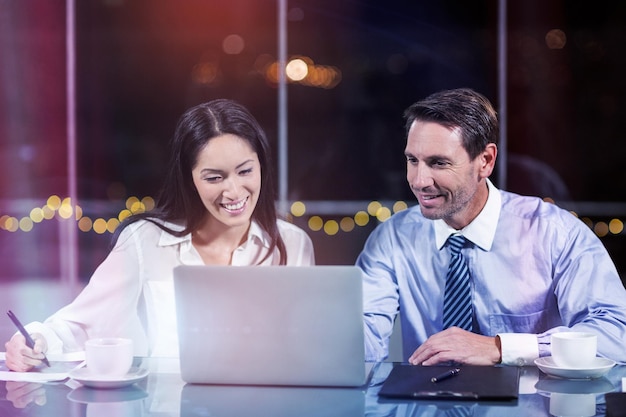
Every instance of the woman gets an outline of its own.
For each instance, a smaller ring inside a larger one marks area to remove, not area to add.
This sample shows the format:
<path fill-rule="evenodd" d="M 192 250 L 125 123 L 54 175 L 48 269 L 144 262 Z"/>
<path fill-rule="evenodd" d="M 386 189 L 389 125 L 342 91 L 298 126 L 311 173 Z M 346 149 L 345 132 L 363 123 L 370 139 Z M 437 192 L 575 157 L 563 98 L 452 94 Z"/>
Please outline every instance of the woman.
<path fill-rule="evenodd" d="M 274 204 L 275 194 L 268 142 L 259 124 L 244 107 L 232 101 L 219 99 L 190 108 L 179 120 L 173 139 L 168 174 L 154 211 L 130 217 L 118 230 L 111 253 L 96 270 L 89 283 L 73 302 L 60 310 L 42 323 L 31 323 L 26 327 L 35 340 L 35 349 L 26 347 L 23 336 L 16 333 L 6 345 L 6 365 L 14 371 L 26 371 L 40 364 L 44 352 L 66 352 L 83 350 L 86 339 L 103 336 L 131 337 L 135 343 L 135 354 L 142 356 L 178 356 L 178 349 L 172 275 L 173 268 L 178 265 L 311 265 L 315 262 L 312 242 L 303 230 L 277 218 Z"/>

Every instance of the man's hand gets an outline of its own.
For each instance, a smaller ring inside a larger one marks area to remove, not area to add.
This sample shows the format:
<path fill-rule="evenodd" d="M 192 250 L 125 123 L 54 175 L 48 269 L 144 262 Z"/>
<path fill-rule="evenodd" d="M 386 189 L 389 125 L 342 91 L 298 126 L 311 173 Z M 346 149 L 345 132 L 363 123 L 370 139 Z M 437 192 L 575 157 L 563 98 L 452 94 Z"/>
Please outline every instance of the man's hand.
<path fill-rule="evenodd" d="M 47 349 L 47 343 L 45 339 L 41 334 L 35 333 L 31 335 L 35 343 L 33 350 L 26 345 L 24 336 L 18 333 L 17 333 L 5 344 L 6 352 L 6 356 L 5 363 L 10 370 L 21 372 L 25 372 L 41 364 L 44 357 L 44 353 Z"/>
<path fill-rule="evenodd" d="M 457 363 L 471 365 L 493 365 L 501 362 L 501 354 L 498 338 L 480 335 L 466 331 L 456 327 L 452 327 L 436 334 L 427 339 L 409 358 L 409 362 L 414 365 L 435 365 L 439 363 L 452 361 Z"/>
<path fill-rule="evenodd" d="M 10 381 L 6 381 L 6 388 L 7 392 L 6 396 L 7 400 L 11 401 L 15 408 L 25 408 L 28 404 L 33 403 L 40 406 L 45 405 L 47 400 L 44 385 L 37 383 Z"/>

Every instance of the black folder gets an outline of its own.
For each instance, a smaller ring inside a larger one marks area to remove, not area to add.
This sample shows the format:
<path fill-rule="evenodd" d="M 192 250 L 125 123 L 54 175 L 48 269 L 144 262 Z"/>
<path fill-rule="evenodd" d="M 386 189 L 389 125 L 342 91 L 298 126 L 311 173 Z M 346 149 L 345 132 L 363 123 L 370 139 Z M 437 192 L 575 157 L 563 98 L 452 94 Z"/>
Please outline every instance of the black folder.
<path fill-rule="evenodd" d="M 392 370 L 379 391 L 380 396 L 390 398 L 414 399 L 449 400 L 493 401 L 507 401 L 517 399 L 519 394 L 519 383 L 520 371 L 518 367 L 500 366 L 459 366 L 460 370 L 456 375 L 434 383 L 431 379 L 457 367 L 427 366 L 417 366 L 406 364 L 397 364 Z"/>
<path fill-rule="evenodd" d="M 626 417 L 626 392 L 613 392 L 605 394 L 606 406 L 606 417 Z"/>

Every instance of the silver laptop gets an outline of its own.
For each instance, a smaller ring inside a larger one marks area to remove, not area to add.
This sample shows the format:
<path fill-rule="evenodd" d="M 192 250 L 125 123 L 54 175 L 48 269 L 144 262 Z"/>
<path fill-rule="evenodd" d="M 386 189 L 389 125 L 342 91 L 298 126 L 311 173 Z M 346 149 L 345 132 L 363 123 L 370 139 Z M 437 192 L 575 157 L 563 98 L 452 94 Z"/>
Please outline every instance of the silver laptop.
<path fill-rule="evenodd" d="M 362 292 L 361 271 L 355 266 L 179 266 L 174 269 L 174 280 L 180 353 L 181 377 L 187 383 L 298 386 L 360 386 L 366 382 L 364 351 Z"/>

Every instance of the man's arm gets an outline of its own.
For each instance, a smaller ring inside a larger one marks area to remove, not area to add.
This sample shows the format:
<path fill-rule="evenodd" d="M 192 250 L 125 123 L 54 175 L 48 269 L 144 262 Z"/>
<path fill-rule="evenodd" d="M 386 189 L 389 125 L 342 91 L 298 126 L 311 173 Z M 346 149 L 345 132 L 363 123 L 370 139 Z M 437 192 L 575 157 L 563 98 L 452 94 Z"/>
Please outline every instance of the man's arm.
<path fill-rule="evenodd" d="M 363 290 L 365 350 L 367 361 L 383 361 L 388 355 L 388 348 L 389 338 L 393 330 L 394 320 L 398 312 L 399 298 L 397 286 L 394 280 L 394 273 L 390 264 L 389 253 L 390 248 L 379 226 L 370 236 L 357 260 L 356 265 L 363 271 Z"/>
<path fill-rule="evenodd" d="M 537 335 L 539 344 L 539 357 L 551 354 L 550 337 L 553 332 L 570 330 L 594 333 L 598 336 L 598 355 L 626 364 L 626 349 L 624 349 L 624 336 L 626 332 L 626 290 L 608 253 L 602 243 L 588 227 L 578 221 L 577 227 L 570 230 L 568 242 L 554 265 L 554 291 L 562 321 L 564 327 L 558 327 Z"/>

